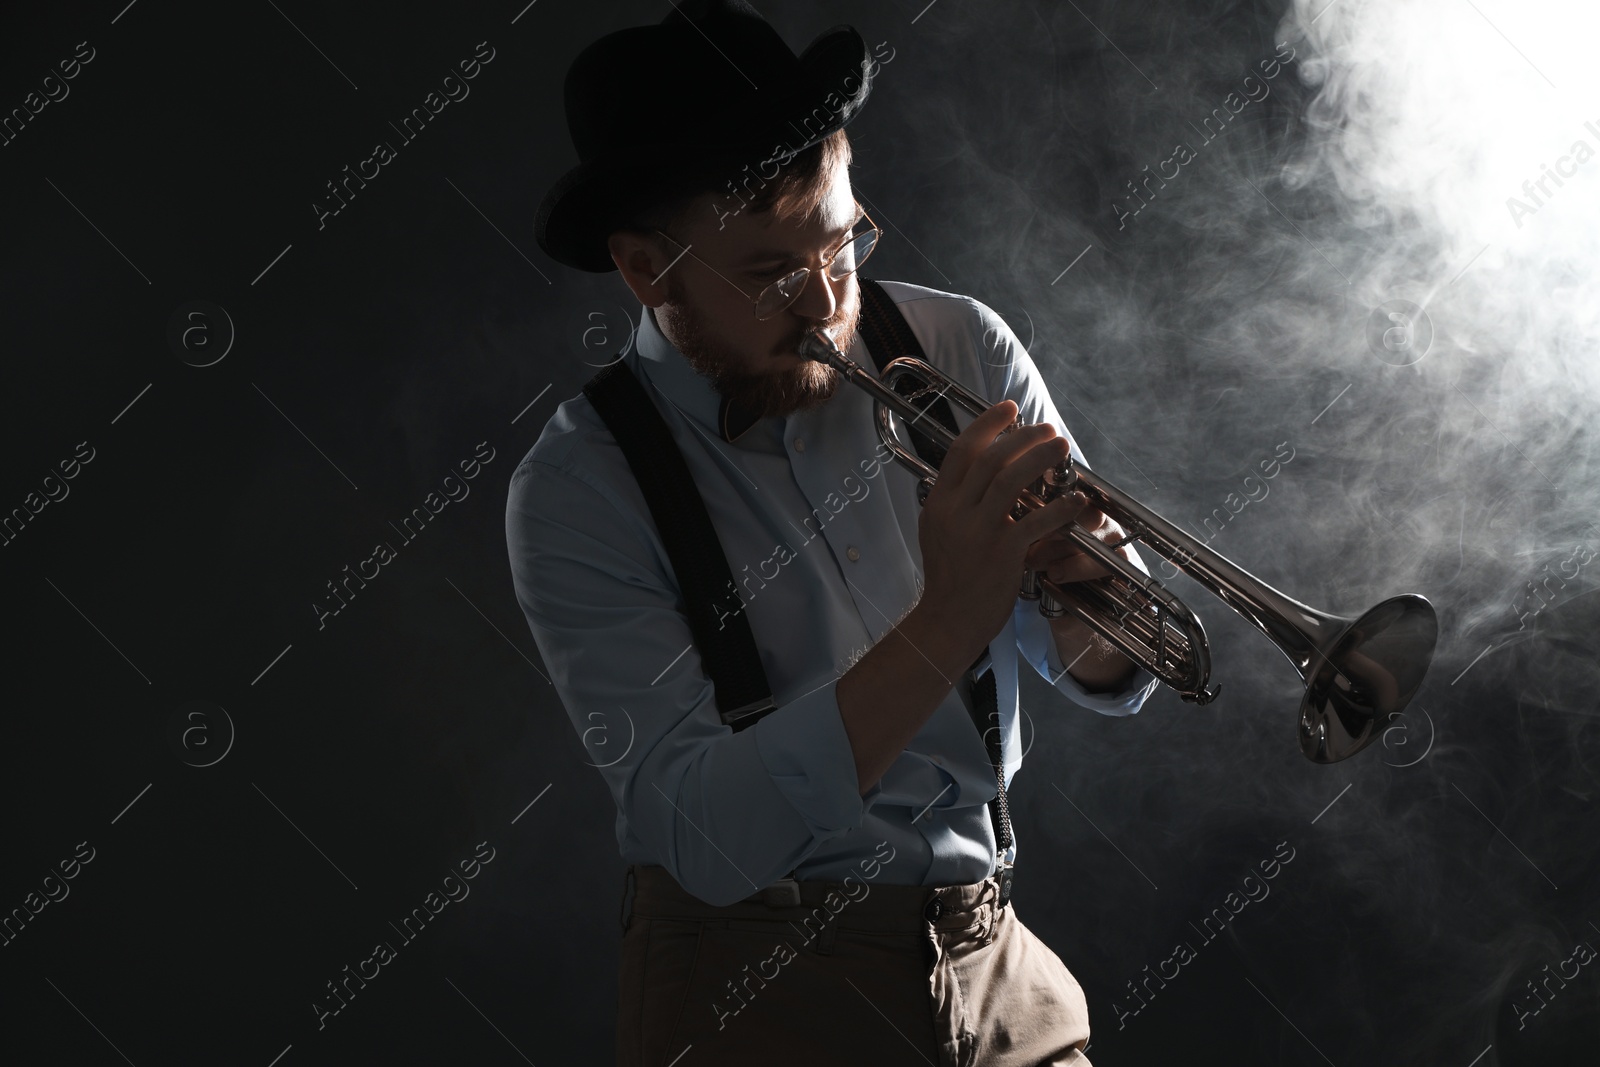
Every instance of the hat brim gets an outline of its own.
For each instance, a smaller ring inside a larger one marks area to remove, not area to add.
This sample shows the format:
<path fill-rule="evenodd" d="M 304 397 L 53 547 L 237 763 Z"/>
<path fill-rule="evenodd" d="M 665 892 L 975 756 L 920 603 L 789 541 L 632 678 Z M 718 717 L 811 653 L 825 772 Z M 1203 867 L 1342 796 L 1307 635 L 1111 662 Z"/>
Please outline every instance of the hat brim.
<path fill-rule="evenodd" d="M 627 155 L 581 163 L 564 173 L 543 197 L 535 219 L 535 237 L 541 249 L 555 261 L 593 274 L 617 269 L 607 249 L 607 237 L 634 212 L 642 195 L 662 174 L 691 162 L 727 161 L 732 179 L 742 164 L 756 165 L 773 157 L 774 146 L 780 141 L 789 155 L 805 150 L 850 122 L 861 109 L 870 93 L 874 64 L 867 46 L 854 27 L 837 26 L 819 35 L 798 57 L 802 76 L 771 116 L 771 127 L 745 141 L 701 147 L 688 153 L 692 159 L 653 158 L 640 162 Z"/>

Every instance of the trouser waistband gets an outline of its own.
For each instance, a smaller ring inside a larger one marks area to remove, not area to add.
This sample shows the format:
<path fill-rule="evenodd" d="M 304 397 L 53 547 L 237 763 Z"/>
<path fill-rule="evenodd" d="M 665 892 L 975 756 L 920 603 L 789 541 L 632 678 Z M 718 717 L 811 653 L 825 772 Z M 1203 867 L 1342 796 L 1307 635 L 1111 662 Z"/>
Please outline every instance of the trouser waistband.
<path fill-rule="evenodd" d="M 972 923 L 972 914 L 989 906 L 1003 908 L 1002 877 L 993 875 L 973 884 L 946 886 L 905 886 L 854 880 L 849 882 L 795 881 L 790 893 L 781 881 L 776 892 L 765 890 L 737 903 L 723 906 L 708 904 L 685 891 L 661 865 L 635 865 L 628 867 L 628 876 L 635 886 L 632 913 L 648 918 L 699 921 L 731 920 L 801 922 L 809 918 L 834 919 L 837 929 L 877 932 L 924 932 L 932 924 L 935 929 L 957 929 Z"/>

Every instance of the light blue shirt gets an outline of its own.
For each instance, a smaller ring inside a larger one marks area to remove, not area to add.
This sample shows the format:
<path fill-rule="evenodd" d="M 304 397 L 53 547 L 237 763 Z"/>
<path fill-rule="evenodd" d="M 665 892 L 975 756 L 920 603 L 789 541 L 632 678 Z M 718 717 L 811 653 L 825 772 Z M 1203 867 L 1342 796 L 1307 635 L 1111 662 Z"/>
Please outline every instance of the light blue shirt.
<path fill-rule="evenodd" d="M 836 680 L 915 603 L 922 585 L 915 475 L 888 456 L 876 434 L 872 397 L 843 381 L 827 404 L 788 417 L 762 419 L 734 444 L 717 432 L 719 396 L 662 335 L 643 307 L 636 345 L 624 358 L 664 417 L 704 500 L 732 571 L 778 709 L 738 734 L 723 725 L 689 628 L 676 579 L 630 467 L 596 411 L 582 394 L 563 402 L 511 477 L 505 525 L 515 591 L 558 694 L 617 805 L 616 836 L 625 862 L 663 865 L 688 892 L 716 906 L 744 899 L 796 868 L 800 879 L 840 880 L 886 840 L 896 851 L 878 877 L 892 884 L 967 885 L 994 873 L 997 846 L 986 804 L 996 796 L 996 778 L 971 713 L 968 685 L 955 686 L 875 786 L 863 797 L 836 700 Z M 992 403 L 1011 398 L 1025 423 L 1047 421 L 1072 440 L 1031 358 L 1001 318 L 976 300 L 909 284 L 883 282 L 934 365 Z M 1159 682 L 1142 667 L 1118 693 L 1090 694 L 1062 667 L 1049 626 L 1033 602 L 1019 599 L 1012 617 L 991 644 L 1008 786 L 1021 764 L 1017 653 L 1071 702 L 1108 715 L 1132 715 Z M 874 373 L 876 365 L 859 333 L 848 356 Z"/>

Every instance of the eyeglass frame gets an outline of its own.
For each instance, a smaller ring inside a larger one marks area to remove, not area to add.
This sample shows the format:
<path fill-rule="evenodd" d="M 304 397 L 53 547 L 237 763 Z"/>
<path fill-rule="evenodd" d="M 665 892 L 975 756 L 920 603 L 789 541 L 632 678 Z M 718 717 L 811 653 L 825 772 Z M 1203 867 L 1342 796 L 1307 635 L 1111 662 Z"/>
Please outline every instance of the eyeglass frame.
<path fill-rule="evenodd" d="M 863 207 L 856 201 L 861 215 L 849 226 L 852 231 L 864 219 L 872 228 L 861 233 L 847 233 L 845 237 L 823 261 L 819 269 L 806 266 L 790 272 L 768 284 L 753 299 L 743 288 L 692 252 L 689 246 L 658 229 L 652 228 L 655 233 L 683 249 L 683 253 L 703 265 L 747 298 L 752 299 L 752 310 L 758 309 L 763 294 L 803 271 L 804 276 L 790 299 L 766 316 L 756 315 L 756 321 L 767 321 L 792 305 L 804 292 L 811 275 L 816 269 L 827 270 L 847 246 L 871 233 L 875 235 L 872 247 L 868 250 L 868 257 L 874 250 L 883 233 Z M 831 279 L 838 281 L 855 272 L 867 257 L 862 257 L 852 269 L 841 277 Z M 658 282 L 666 273 L 665 269 L 651 283 Z"/>

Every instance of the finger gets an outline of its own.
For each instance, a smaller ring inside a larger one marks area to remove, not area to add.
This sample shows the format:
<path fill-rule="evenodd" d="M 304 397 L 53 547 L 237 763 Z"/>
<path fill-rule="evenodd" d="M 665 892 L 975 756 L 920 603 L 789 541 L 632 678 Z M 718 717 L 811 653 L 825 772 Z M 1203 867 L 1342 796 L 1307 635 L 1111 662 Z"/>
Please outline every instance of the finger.
<path fill-rule="evenodd" d="M 1120 531 L 1121 527 L 1105 513 L 1094 506 L 1085 492 L 1080 489 L 1074 489 L 1067 495 L 1079 503 L 1082 509 L 1075 521 L 1086 529 L 1099 535 L 1103 535 L 1108 531 Z"/>
<path fill-rule="evenodd" d="M 1083 552 L 1082 548 L 1064 534 L 1053 533 L 1034 542 L 1025 554 L 1024 563 L 1029 569 L 1044 570 L 1054 564 Z"/>
<path fill-rule="evenodd" d="M 1071 495 L 1083 503 L 1084 507 L 1076 521 L 1086 529 L 1098 533 L 1106 529 L 1108 525 L 1115 526 L 1111 519 L 1103 512 L 1090 505 L 1087 495 L 1080 490 L 1075 490 Z"/>
<path fill-rule="evenodd" d="M 974 468 L 973 479 L 976 484 L 980 478 L 987 480 L 986 488 L 979 496 L 985 508 L 996 506 L 1008 511 L 1011 503 L 1016 501 L 1024 489 L 1066 457 L 1068 445 L 1048 424 L 1035 424 L 1008 435 L 989 450 Z"/>
<path fill-rule="evenodd" d="M 1038 432 L 1032 436 L 1033 446 L 1009 456 L 997 452 L 993 458 L 1004 465 L 996 468 L 983 504 L 986 509 L 992 496 L 997 507 L 1002 502 L 1015 501 L 1025 489 L 1067 457 L 1069 446 L 1067 441 L 1046 424 L 1039 424 Z M 992 458 L 986 455 L 985 462 Z"/>
<path fill-rule="evenodd" d="M 1093 577 L 1100 577 L 1111 573 L 1112 566 L 1100 559 L 1099 554 L 1075 539 L 1070 539 L 1070 548 L 1057 549 L 1041 555 L 1041 559 L 1049 561 L 1041 569 L 1055 580 L 1078 581 Z M 1103 548 L 1103 541 L 1076 526 L 1076 530 L 1083 532 L 1083 536 L 1097 549 Z"/>
<path fill-rule="evenodd" d="M 1020 520 L 1014 520 L 1009 534 L 1021 540 L 1024 544 L 1031 545 L 1042 537 L 1066 525 L 1079 510 L 1068 494 L 1053 499 L 1042 507 L 1034 509 Z"/>
<path fill-rule="evenodd" d="M 1126 530 L 1118 523 L 1107 515 L 1091 507 L 1081 514 L 1077 521 L 1093 534 L 1102 543 L 1110 546 L 1127 539 Z"/>
<path fill-rule="evenodd" d="M 1069 519 L 1065 524 L 1051 531 L 1031 544 L 1025 558 L 1044 568 L 1087 552 L 1072 531 L 1076 531 L 1091 537 L 1096 536 L 1083 528 L 1079 522 Z"/>
<path fill-rule="evenodd" d="M 1086 495 L 1079 491 L 1074 491 L 1056 499 L 1070 501 L 1067 519 L 1057 527 L 1042 535 L 1030 544 L 1026 558 L 1037 564 L 1044 564 L 1065 559 L 1085 551 L 1076 538 L 1067 533 L 1072 528 L 1082 530 L 1103 544 L 1110 546 L 1130 539 L 1121 525 L 1104 513 L 1088 505 Z M 1129 557 L 1130 549 L 1124 544 L 1112 550 L 1125 558 Z"/>
<path fill-rule="evenodd" d="M 1057 546 L 1055 550 L 1068 554 L 1077 551 L 1076 542 L 1068 533 L 1068 529 L 1079 525 L 1086 511 L 1086 504 L 1075 494 L 1068 493 L 1054 498 L 1051 502 L 1054 506 L 1049 512 L 1054 518 L 1052 523 L 1034 535 L 1034 543 Z"/>
<path fill-rule="evenodd" d="M 1026 565 L 1031 569 L 1041 569 L 1085 552 L 1081 545 L 1065 532 L 1064 527 L 1046 534 L 1031 545 L 1025 558 Z M 1102 513 L 1090 509 L 1079 516 L 1074 522 L 1107 547 L 1126 540 L 1126 532 L 1120 525 Z M 1131 548 L 1125 543 L 1112 550 L 1131 562 Z M 1098 517 L 1097 525 L 1088 525 L 1096 520 L 1094 516 Z"/>
<path fill-rule="evenodd" d="M 964 485 L 975 462 L 1002 429 L 1014 421 L 1018 409 L 1014 401 L 1004 400 L 989 408 L 973 420 L 953 441 L 940 467 L 940 480 L 959 490 Z"/>
<path fill-rule="evenodd" d="M 1117 523 L 1107 520 L 1098 530 L 1085 531 L 1096 541 L 1128 562 L 1133 564 L 1133 550 L 1130 546 L 1131 540 Z M 1062 549 L 1044 549 L 1036 557 L 1046 566 L 1081 555 L 1095 555 L 1079 543 L 1069 538 L 1069 546 Z"/>
<path fill-rule="evenodd" d="M 1058 585 L 1091 580 L 1108 576 L 1112 573 L 1111 569 L 1099 559 L 1086 552 L 1056 564 L 1048 569 L 1047 576 Z"/>
<path fill-rule="evenodd" d="M 1112 541 L 1126 536 L 1124 528 L 1107 513 L 1094 506 L 1087 494 L 1080 490 L 1074 490 L 1066 495 L 1080 506 L 1074 520 L 1078 525 L 1091 532 L 1102 541 Z"/>

